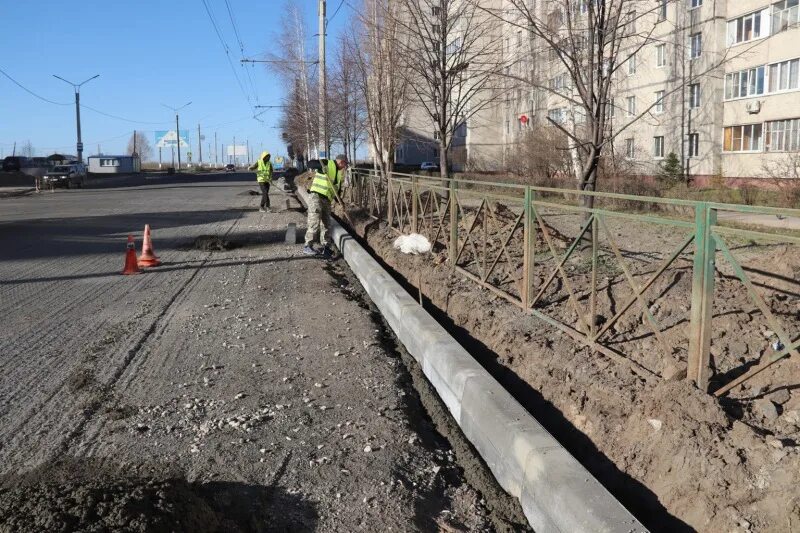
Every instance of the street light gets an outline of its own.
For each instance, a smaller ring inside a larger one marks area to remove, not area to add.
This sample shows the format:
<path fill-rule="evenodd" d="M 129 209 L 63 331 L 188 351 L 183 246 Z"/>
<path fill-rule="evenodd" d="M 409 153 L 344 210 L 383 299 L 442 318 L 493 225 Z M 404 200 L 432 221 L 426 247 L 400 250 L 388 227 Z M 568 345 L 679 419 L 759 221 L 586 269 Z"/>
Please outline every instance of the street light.
<path fill-rule="evenodd" d="M 81 137 L 80 106 L 80 87 L 99 76 L 99 74 L 92 77 L 80 83 L 76 84 L 54 74 L 54 77 L 73 86 L 75 93 L 76 116 L 77 128 L 77 155 L 79 163 L 83 163 L 82 155 L 83 151 L 83 145 Z"/>
<path fill-rule="evenodd" d="M 177 108 L 163 104 L 161 105 L 165 107 L 172 110 L 175 114 L 176 120 L 176 131 L 178 163 L 177 167 L 177 171 L 180 172 L 181 164 L 180 140 L 179 119 L 178 111 L 190 105 L 192 103 L 191 101 Z"/>

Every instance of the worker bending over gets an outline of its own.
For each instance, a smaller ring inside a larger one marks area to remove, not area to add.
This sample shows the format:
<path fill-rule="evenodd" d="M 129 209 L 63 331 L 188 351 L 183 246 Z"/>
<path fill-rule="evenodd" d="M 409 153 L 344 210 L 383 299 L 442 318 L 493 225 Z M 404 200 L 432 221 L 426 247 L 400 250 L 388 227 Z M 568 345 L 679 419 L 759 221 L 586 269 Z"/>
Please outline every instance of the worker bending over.
<path fill-rule="evenodd" d="M 348 165 L 347 157 L 339 154 L 334 160 L 320 159 L 321 170 L 316 173 L 309 189 L 307 232 L 305 236 L 305 245 L 303 252 L 307 255 L 316 255 L 320 254 L 328 258 L 332 256 L 332 252 L 329 247 L 329 236 L 331 205 L 334 199 L 338 194 L 344 179 L 344 172 Z M 313 244 L 318 234 L 322 248 L 318 251 L 313 248 Z"/>
<path fill-rule="evenodd" d="M 257 170 L 257 181 L 261 191 L 262 197 L 260 207 L 260 212 L 266 212 L 270 207 L 269 191 L 273 173 L 273 166 L 270 160 L 271 156 L 268 151 L 263 151 L 257 162 L 250 166 L 249 170 Z"/>

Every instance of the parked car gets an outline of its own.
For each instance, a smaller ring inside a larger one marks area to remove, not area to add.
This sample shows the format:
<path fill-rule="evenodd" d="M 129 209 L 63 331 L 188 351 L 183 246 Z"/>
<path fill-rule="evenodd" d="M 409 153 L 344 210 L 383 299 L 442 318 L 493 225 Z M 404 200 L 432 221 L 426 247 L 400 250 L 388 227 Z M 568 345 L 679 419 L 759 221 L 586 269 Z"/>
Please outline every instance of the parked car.
<path fill-rule="evenodd" d="M 440 168 L 438 164 L 433 162 L 423 162 L 420 166 L 420 170 L 425 171 L 439 171 L 439 167 Z"/>
<path fill-rule="evenodd" d="M 44 185 L 54 188 L 59 187 L 71 188 L 72 187 L 82 187 L 86 174 L 84 165 L 78 163 L 67 165 L 58 165 L 47 171 L 42 180 Z"/>
<path fill-rule="evenodd" d="M 2 170 L 7 172 L 16 171 L 20 171 L 23 167 L 27 166 L 28 158 L 19 156 L 8 156 L 3 159 L 2 166 Z"/>
<path fill-rule="evenodd" d="M 233 164 L 230 163 L 225 166 L 225 171 L 228 172 L 235 172 L 236 170 L 236 168 L 234 164 Z"/>

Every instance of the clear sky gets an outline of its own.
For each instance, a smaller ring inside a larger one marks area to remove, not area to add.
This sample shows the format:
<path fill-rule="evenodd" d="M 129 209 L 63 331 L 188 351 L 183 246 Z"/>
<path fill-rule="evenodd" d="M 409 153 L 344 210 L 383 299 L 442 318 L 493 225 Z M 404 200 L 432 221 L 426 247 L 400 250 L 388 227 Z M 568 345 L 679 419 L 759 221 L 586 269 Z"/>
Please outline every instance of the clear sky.
<path fill-rule="evenodd" d="M 205 0 L 228 47 L 238 83 L 202 0 L 102 0 L 0 0 L 0 68 L 22 85 L 43 98 L 68 105 L 56 105 L 37 99 L 0 73 L 0 155 L 10 155 L 15 140 L 18 147 L 29 139 L 40 157 L 55 152 L 75 154 L 76 135 L 73 87 L 53 77 L 53 73 L 77 83 L 97 74 L 101 76 L 81 88 L 81 103 L 118 118 L 111 118 L 86 109 L 81 109 L 82 135 L 85 157 L 100 150 L 107 154 L 122 154 L 134 129 L 146 132 L 152 146 L 154 130 L 174 129 L 174 113 L 161 104 L 178 107 L 191 100 L 192 104 L 180 112 L 181 129 L 192 129 L 193 145 L 197 143 L 198 122 L 206 138 L 203 142 L 204 160 L 208 161 L 207 150 L 217 132 L 218 144 L 248 139 L 254 151 L 264 148 L 279 154 L 286 153 L 277 127 L 280 109 L 267 110 L 260 117 L 263 123 L 253 119 L 254 106 L 280 104 L 284 89 L 265 64 L 241 66 L 242 54 L 228 10 L 229 6 L 244 48 L 244 58 L 263 58 L 271 49 L 280 30 L 285 0 L 227 0 Z M 309 48 L 316 50 L 317 0 L 288 0 L 302 7 L 308 26 Z M 353 12 L 345 1 L 338 14 L 332 18 L 328 29 L 329 41 L 334 42 Z M 342 0 L 328 0 L 328 17 L 332 17 Z"/>

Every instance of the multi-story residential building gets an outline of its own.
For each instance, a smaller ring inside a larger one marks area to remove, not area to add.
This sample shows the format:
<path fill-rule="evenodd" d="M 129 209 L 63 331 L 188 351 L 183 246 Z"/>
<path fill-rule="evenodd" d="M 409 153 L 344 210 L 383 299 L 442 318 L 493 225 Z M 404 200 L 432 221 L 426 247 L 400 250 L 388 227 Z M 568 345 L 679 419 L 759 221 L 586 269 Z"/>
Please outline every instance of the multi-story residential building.
<path fill-rule="evenodd" d="M 626 159 L 637 174 L 654 175 L 671 152 L 676 155 L 687 173 L 701 183 L 711 177 L 738 178 L 776 177 L 767 167 L 784 158 L 800 156 L 800 14 L 797 0 L 745 0 L 739 3 L 725 0 L 662 0 L 653 7 L 653 2 L 628 0 L 633 11 L 640 5 L 642 15 L 634 18 L 640 38 L 621 51 L 613 89 L 609 132 L 615 136 L 611 155 Z M 505 90 L 501 98 L 467 120 L 453 144 L 455 171 L 464 168 L 498 169 L 505 167 L 508 154 L 516 150 L 525 132 L 551 119 L 571 128 L 582 124 L 581 111 L 568 104 L 564 96 L 572 95 L 572 82 L 554 52 L 524 29 L 526 21 L 507 0 L 485 0 L 486 7 L 499 8 L 504 17 L 502 57 L 504 68 Z M 563 22 L 563 0 L 534 3 L 538 18 L 556 27 Z M 436 157 L 432 128 L 428 128 L 429 152 L 413 154 L 424 161 Z M 418 116 L 409 142 L 419 144 L 419 137 L 426 129 Z M 398 161 L 408 162 L 412 151 L 401 142 Z"/>

